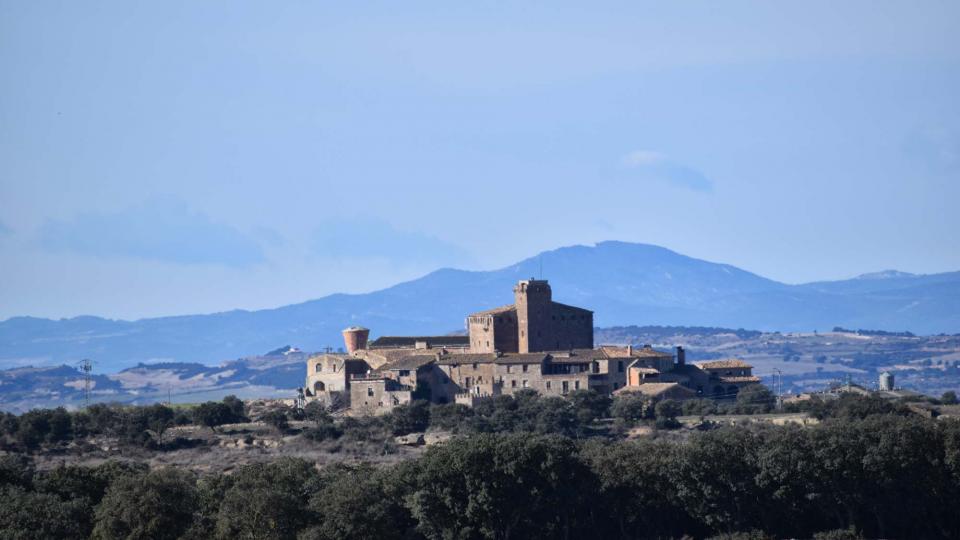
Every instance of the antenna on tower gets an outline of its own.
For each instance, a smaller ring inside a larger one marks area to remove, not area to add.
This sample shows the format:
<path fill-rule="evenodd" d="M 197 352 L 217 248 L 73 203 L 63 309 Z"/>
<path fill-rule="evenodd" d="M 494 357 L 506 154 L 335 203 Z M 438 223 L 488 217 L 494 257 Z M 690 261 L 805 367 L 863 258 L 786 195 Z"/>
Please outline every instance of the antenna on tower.
<path fill-rule="evenodd" d="M 91 374 L 93 367 L 93 362 L 88 359 L 84 359 L 78 362 L 79 368 L 83 374 L 84 407 L 88 409 L 89 404 L 91 385 L 92 381 Z"/>
<path fill-rule="evenodd" d="M 542 254 L 538 257 L 539 265 L 539 279 L 542 280 L 543 278 L 543 271 L 542 258 Z"/>

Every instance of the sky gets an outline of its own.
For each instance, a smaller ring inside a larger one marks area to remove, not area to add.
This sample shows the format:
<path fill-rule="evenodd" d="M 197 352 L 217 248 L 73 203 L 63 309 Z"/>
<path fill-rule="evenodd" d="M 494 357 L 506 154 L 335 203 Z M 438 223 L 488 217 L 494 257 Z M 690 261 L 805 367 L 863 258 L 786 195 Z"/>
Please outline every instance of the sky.
<path fill-rule="evenodd" d="M 333 293 L 373 291 L 442 267 L 491 270 L 559 246 L 619 240 L 656 244 L 694 257 L 731 264 L 785 283 L 844 278 L 885 269 L 930 273 L 960 270 L 960 3 L 919 1 L 683 2 L 252 2 L 232 1 L 98 2 L 0 0 L 0 319 L 21 315 L 57 318 L 87 314 L 124 319 L 281 306 Z"/>

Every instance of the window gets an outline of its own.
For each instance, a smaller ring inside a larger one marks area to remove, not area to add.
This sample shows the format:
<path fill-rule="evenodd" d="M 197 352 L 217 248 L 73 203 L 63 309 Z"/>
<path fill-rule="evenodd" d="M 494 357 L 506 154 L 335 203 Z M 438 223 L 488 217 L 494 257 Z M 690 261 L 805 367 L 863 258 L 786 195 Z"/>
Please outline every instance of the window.
<path fill-rule="evenodd" d="M 511 373 L 511 367 L 513 366 L 507 365 L 506 367 L 506 371 L 508 374 Z"/>
<path fill-rule="evenodd" d="M 530 367 L 526 364 L 523 364 L 522 367 L 522 372 L 526 373 L 527 371 L 528 373 L 528 367 Z"/>
<path fill-rule="evenodd" d="M 546 381 L 545 384 L 545 388 L 548 390 L 550 390 L 552 385 L 551 386 L 551 381 Z"/>
<path fill-rule="evenodd" d="M 490 346 L 490 342 L 488 341 L 486 341 L 486 346 L 488 347 Z"/>
<path fill-rule="evenodd" d="M 378 407 L 383 407 L 383 402 L 381 401 L 378 402 Z"/>
<path fill-rule="evenodd" d="M 516 388 L 517 386 L 517 381 L 515 380 L 511 380 L 511 386 L 512 388 Z"/>
<path fill-rule="evenodd" d="M 522 379 L 522 386 L 523 388 L 527 388 L 529 387 L 529 383 L 528 380 L 524 379 L 523 381 Z"/>
<path fill-rule="evenodd" d="M 624 365 L 623 361 L 618 361 L 618 372 L 624 372 Z"/>
<path fill-rule="evenodd" d="M 567 381 L 562 381 L 562 393 L 565 394 L 569 392 L 569 382 Z"/>
<path fill-rule="evenodd" d="M 410 374 L 410 370 L 399 370 L 399 376 L 403 377 L 411 375 Z"/>
<path fill-rule="evenodd" d="M 322 372 L 322 364 L 318 363 L 317 363 L 315 367 L 315 372 L 319 373 Z"/>
<path fill-rule="evenodd" d="M 473 370 L 477 370 L 478 368 L 478 364 L 473 362 L 472 367 Z"/>
<path fill-rule="evenodd" d="M 579 390 L 580 388 L 580 381 L 574 381 L 574 388 L 575 390 Z"/>
<path fill-rule="evenodd" d="M 373 388 L 372 387 L 368 387 L 367 390 L 367 395 L 371 398 L 374 394 Z"/>
<path fill-rule="evenodd" d="M 464 386 L 468 387 L 472 386 L 471 385 L 472 380 L 471 377 L 465 377 L 464 382 Z"/>

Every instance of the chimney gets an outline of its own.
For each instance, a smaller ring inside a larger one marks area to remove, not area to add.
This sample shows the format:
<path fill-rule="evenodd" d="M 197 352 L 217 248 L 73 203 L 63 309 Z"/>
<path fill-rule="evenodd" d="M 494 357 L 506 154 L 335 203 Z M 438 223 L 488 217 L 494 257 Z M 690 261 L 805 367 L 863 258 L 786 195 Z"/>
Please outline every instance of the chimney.
<path fill-rule="evenodd" d="M 627 356 L 632 356 L 633 354 L 633 348 L 632 344 L 628 344 L 626 348 L 627 352 Z"/>
<path fill-rule="evenodd" d="M 357 326 L 352 326 L 342 331 L 346 350 L 348 354 L 352 354 L 358 350 L 366 350 L 369 334 L 369 330 L 365 328 Z"/>
<path fill-rule="evenodd" d="M 682 346 L 676 346 L 676 352 L 677 362 L 678 366 L 685 366 L 685 351 Z"/>

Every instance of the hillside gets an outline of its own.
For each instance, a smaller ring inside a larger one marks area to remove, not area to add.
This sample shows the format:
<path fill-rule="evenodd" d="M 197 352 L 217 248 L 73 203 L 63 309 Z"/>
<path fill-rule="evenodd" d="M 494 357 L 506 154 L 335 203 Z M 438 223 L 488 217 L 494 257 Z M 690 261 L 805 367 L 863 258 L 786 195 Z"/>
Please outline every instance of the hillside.
<path fill-rule="evenodd" d="M 149 361 L 217 363 L 289 343 L 310 351 L 340 345 L 339 331 L 351 323 L 371 327 L 373 335 L 445 333 L 462 329 L 466 314 L 512 301 L 511 287 L 517 280 L 538 275 L 541 267 L 552 284 L 556 300 L 595 310 L 595 325 L 688 325 L 791 331 L 825 330 L 835 326 L 910 331 L 919 334 L 960 332 L 960 272 L 921 276 L 886 272 L 850 280 L 793 285 L 780 283 L 732 266 L 691 258 L 657 246 L 606 241 L 595 246 L 572 246 L 549 251 L 494 271 L 439 270 L 415 280 L 366 294 L 336 294 L 302 303 L 272 309 L 119 321 L 88 316 L 59 320 L 18 317 L 0 323 L 0 367 L 69 364 L 86 356 L 99 362 L 100 368 L 109 372 Z"/>

